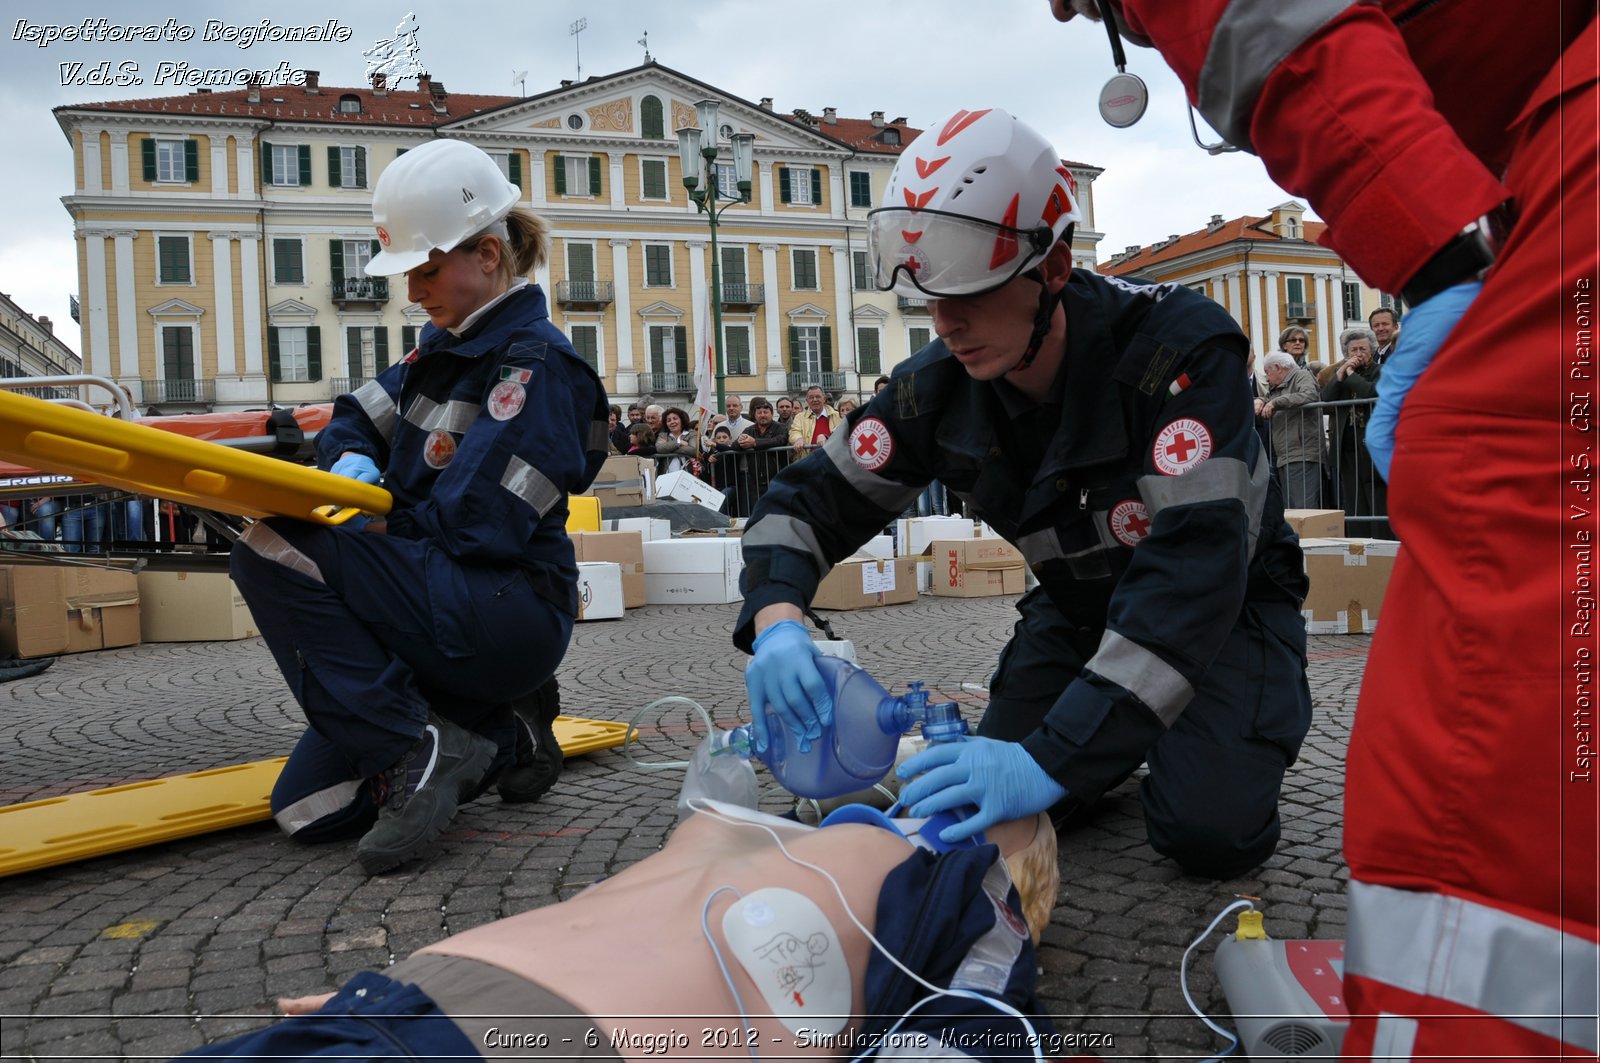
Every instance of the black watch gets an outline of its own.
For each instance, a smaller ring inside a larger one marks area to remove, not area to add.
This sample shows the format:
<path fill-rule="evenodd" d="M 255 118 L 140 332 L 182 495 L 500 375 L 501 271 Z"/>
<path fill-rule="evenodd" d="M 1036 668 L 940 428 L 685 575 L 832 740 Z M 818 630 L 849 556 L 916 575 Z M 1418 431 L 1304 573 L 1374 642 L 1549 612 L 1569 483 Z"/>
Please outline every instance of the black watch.
<path fill-rule="evenodd" d="M 1416 306 L 1449 287 L 1482 278 L 1494 263 L 1510 229 L 1513 220 L 1510 200 L 1466 226 L 1430 259 L 1401 290 L 1400 295 L 1407 306 Z"/>

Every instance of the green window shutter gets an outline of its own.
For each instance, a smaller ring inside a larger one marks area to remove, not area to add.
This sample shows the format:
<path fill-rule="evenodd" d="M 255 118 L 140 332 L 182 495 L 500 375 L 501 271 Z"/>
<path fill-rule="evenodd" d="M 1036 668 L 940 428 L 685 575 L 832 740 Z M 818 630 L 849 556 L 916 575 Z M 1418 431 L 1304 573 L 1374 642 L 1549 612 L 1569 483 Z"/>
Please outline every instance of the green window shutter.
<path fill-rule="evenodd" d="M 156 146 L 154 139 L 146 137 L 141 143 L 141 148 L 143 175 L 143 179 L 148 182 L 157 181 Z"/>
<path fill-rule="evenodd" d="M 601 162 L 598 156 L 590 156 L 589 162 L 590 194 L 597 197 L 602 194 L 602 171 Z"/>
<path fill-rule="evenodd" d="M 822 195 L 822 176 L 820 168 L 814 167 L 810 171 L 810 178 L 813 204 L 818 206 L 822 205 L 823 200 Z"/>
<path fill-rule="evenodd" d="M 360 378 L 363 374 L 361 355 L 361 329 L 357 327 L 346 327 L 347 344 L 347 373 L 350 378 Z"/>
<path fill-rule="evenodd" d="M 369 242 L 370 248 L 370 256 L 375 257 L 381 253 L 381 245 L 378 240 L 374 239 Z"/>
<path fill-rule="evenodd" d="M 881 373 L 881 354 L 879 333 L 876 329 L 868 328 L 857 329 L 858 370 L 864 374 L 869 373 L 876 374 Z"/>
<path fill-rule="evenodd" d="M 388 326 L 379 325 L 374 328 L 374 364 L 376 373 L 380 373 L 389 366 L 388 341 Z"/>
<path fill-rule="evenodd" d="M 789 326 L 788 330 L 789 336 L 789 368 L 791 372 L 798 372 L 801 363 L 800 352 L 800 335 L 798 326 Z"/>
<path fill-rule="evenodd" d="M 328 168 L 328 183 L 330 187 L 336 188 L 343 187 L 342 180 L 341 149 L 337 146 L 329 146 L 327 150 Z"/>
<path fill-rule="evenodd" d="M 320 326 L 309 326 L 306 330 L 306 338 L 308 373 L 308 380 L 315 381 L 322 379 L 322 368 L 320 338 Z"/>
<path fill-rule="evenodd" d="M 344 280 L 344 267 L 343 244 L 342 240 L 335 239 L 330 241 L 330 268 L 333 280 L 337 285 Z"/>
<path fill-rule="evenodd" d="M 407 354 L 416 349 L 418 340 L 419 327 L 412 325 L 404 325 L 402 328 L 402 344 Z"/>
<path fill-rule="evenodd" d="M 832 346 L 832 329 L 828 326 L 822 326 L 819 330 L 819 341 L 821 368 L 824 373 L 832 373 L 834 366 L 834 362 Z"/>
<path fill-rule="evenodd" d="M 359 146 L 355 149 L 356 188 L 367 188 L 366 153 L 367 148 Z"/>
<path fill-rule="evenodd" d="M 199 178 L 198 142 L 192 139 L 186 139 L 184 143 L 185 167 L 185 180 L 191 182 L 197 182 Z"/>
<path fill-rule="evenodd" d="M 267 330 L 269 366 L 269 377 L 274 382 L 280 382 L 282 378 L 279 350 L 279 331 L 277 327 L 269 326 Z"/>
<path fill-rule="evenodd" d="M 689 351 L 686 326 L 674 326 L 674 337 L 676 352 L 676 371 L 681 375 L 689 372 Z"/>
<path fill-rule="evenodd" d="M 263 185 L 270 185 L 272 181 L 272 144 L 263 141 L 260 145 L 261 153 L 261 177 Z"/>
<path fill-rule="evenodd" d="M 664 139 L 664 114 L 662 101 L 658 97 L 652 96 L 645 96 L 641 102 L 641 128 L 643 139 Z"/>
<path fill-rule="evenodd" d="M 564 157 L 557 154 L 554 158 L 554 178 L 556 195 L 563 196 L 567 194 L 567 185 L 565 161 Z"/>
<path fill-rule="evenodd" d="M 513 150 L 509 155 L 508 161 L 509 179 L 511 183 L 516 185 L 519 190 L 523 190 L 522 162 L 520 153 Z"/>
<path fill-rule="evenodd" d="M 298 149 L 298 184 L 303 187 L 310 186 L 312 182 L 312 175 L 311 150 L 309 145 L 300 145 Z"/>
<path fill-rule="evenodd" d="M 787 204 L 792 202 L 790 168 L 786 166 L 779 168 L 780 184 L 780 199 L 782 203 Z"/>

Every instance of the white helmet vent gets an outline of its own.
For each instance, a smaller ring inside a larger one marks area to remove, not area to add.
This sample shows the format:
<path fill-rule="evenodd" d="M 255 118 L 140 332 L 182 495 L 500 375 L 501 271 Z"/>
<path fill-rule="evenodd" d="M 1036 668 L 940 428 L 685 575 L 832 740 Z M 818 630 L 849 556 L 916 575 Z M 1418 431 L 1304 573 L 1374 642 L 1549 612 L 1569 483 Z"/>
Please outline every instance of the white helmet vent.
<path fill-rule="evenodd" d="M 472 191 L 468 188 L 464 187 L 462 189 L 462 199 L 463 203 L 472 203 L 476 198 Z"/>

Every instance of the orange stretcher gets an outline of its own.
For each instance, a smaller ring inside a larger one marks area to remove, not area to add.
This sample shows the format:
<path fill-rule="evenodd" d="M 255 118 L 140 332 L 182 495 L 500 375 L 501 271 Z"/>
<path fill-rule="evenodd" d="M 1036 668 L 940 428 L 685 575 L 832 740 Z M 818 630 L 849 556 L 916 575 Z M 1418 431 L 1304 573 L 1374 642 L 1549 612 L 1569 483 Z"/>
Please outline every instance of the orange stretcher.
<path fill-rule="evenodd" d="M 146 495 L 246 517 L 286 516 L 326 524 L 338 524 L 362 512 L 384 516 L 393 504 L 388 490 L 289 462 L 78 409 L 0 390 L 0 460 Z"/>

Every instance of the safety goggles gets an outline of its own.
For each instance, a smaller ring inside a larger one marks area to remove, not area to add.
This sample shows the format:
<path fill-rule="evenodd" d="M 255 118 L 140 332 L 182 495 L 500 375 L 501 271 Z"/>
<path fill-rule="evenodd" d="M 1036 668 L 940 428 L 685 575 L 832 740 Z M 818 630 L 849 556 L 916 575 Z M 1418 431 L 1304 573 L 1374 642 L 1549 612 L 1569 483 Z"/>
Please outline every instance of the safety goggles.
<path fill-rule="evenodd" d="M 918 291 L 932 298 L 979 295 L 1003 286 L 1039 260 L 1053 246 L 1055 235 L 1047 225 L 1022 230 L 936 210 L 889 207 L 869 211 L 867 218 L 868 238 L 874 286 L 883 292 L 896 289 L 896 273 Z"/>

